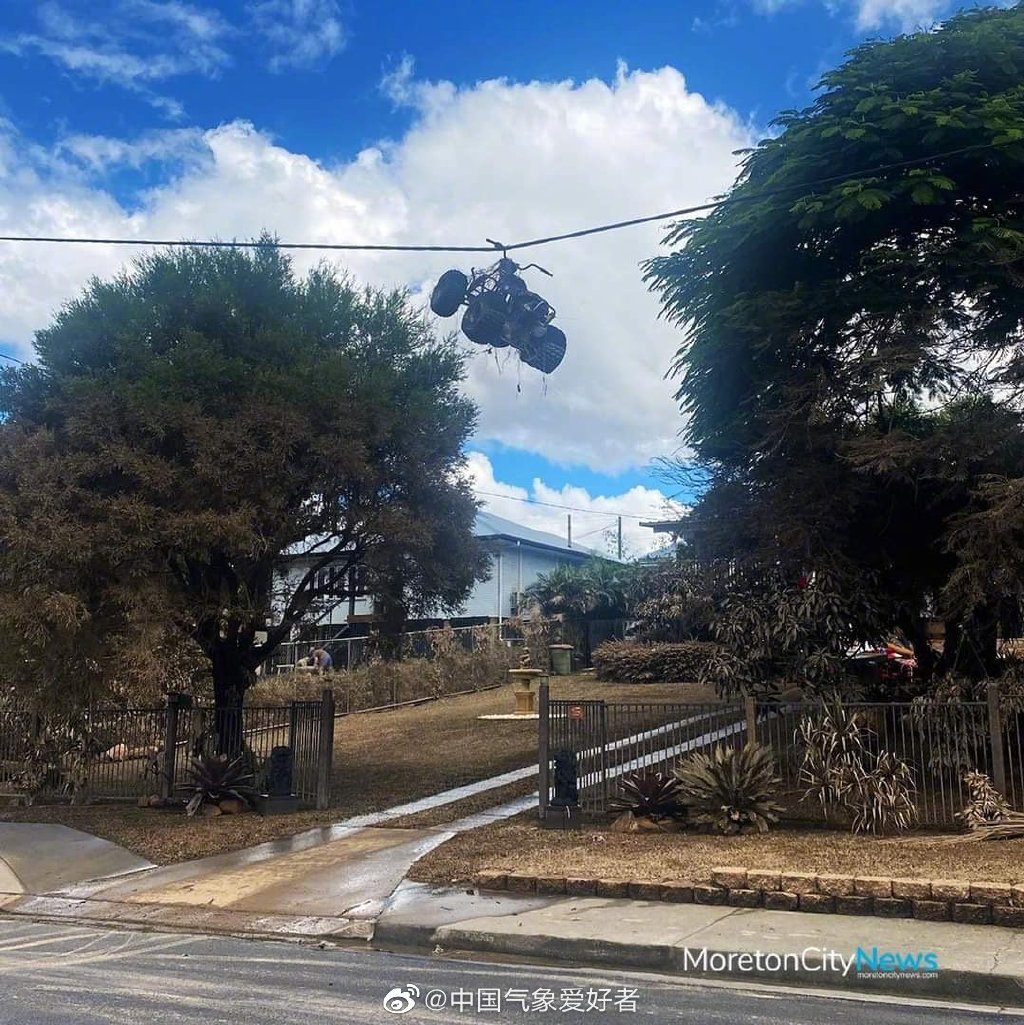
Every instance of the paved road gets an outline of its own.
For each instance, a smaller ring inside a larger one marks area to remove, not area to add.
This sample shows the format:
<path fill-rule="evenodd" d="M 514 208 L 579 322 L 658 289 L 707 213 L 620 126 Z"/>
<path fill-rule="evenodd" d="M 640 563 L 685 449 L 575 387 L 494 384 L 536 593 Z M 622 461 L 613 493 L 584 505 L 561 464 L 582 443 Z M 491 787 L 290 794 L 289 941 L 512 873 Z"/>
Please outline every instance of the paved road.
<path fill-rule="evenodd" d="M 617 1022 L 784 1025 L 983 1025 L 1009 1020 L 1007 1015 L 878 1000 L 867 1002 L 721 986 L 705 986 L 646 976 L 401 956 L 369 951 L 340 950 L 228 938 L 114 931 L 0 919 L 0 1024 L 5 1025 L 89 1025 L 131 1022 L 141 1025 L 299 1025 L 400 1022 L 437 1024 L 473 1021 L 533 1023 L 548 1021 Z M 418 986 L 421 1001 L 428 991 L 441 991 L 448 999 L 460 991 L 478 1000 L 478 991 L 524 991 L 527 1003 L 554 1001 L 553 1009 L 524 1011 L 518 1003 L 497 1012 L 467 1008 L 430 1011 L 418 1006 L 404 1015 L 389 1014 L 381 1004 L 386 993 L 394 987 Z M 564 1001 L 588 1001 L 591 991 L 595 1008 L 580 1015 L 561 1011 Z"/>

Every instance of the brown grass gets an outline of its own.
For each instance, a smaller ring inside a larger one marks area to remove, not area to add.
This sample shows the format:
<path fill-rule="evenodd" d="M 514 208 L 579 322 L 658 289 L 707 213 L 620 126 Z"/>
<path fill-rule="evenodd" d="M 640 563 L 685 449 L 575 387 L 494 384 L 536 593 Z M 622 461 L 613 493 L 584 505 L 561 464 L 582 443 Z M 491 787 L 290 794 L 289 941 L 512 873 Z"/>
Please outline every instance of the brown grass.
<path fill-rule="evenodd" d="M 510 686 L 389 711 L 354 714 L 337 720 L 331 809 L 265 819 L 255 814 L 188 821 L 180 811 L 157 811 L 121 805 L 64 806 L 46 805 L 0 811 L 0 820 L 59 822 L 112 840 L 161 865 L 238 849 L 366 812 L 380 810 L 535 763 L 537 754 L 537 721 L 491 722 L 477 720 L 478 715 L 511 712 L 515 704 Z M 610 700 L 708 701 L 709 693 L 693 685 L 625 685 L 604 683 L 583 676 L 550 679 L 553 698 L 606 698 Z M 529 781 L 402 821 L 402 825 L 437 825 L 506 801 L 536 788 L 536 781 Z"/>
<path fill-rule="evenodd" d="M 1024 841 L 937 844 L 934 836 L 897 840 L 854 836 L 846 831 L 779 829 L 764 836 L 721 836 L 673 834 L 618 834 L 595 828 L 573 831 L 540 828 L 526 816 L 460 835 L 431 852 L 412 869 L 411 879 L 442 884 L 467 881 L 479 870 L 496 870 L 530 874 L 647 881 L 675 880 L 708 881 L 712 867 L 729 866 L 824 873 L 1017 882 L 1024 881 Z"/>

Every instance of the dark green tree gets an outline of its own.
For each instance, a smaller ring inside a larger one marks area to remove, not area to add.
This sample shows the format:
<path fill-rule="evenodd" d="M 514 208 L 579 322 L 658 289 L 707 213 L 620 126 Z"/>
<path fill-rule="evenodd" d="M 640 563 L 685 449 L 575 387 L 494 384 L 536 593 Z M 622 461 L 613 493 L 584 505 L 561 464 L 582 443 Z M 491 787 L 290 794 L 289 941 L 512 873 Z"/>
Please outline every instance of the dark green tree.
<path fill-rule="evenodd" d="M 830 648 L 877 633 L 879 621 L 892 623 L 910 637 L 927 672 L 957 669 L 976 676 L 996 672 L 995 629 L 1003 604 L 1017 600 L 1024 582 L 1020 557 L 999 561 L 1003 543 L 1024 538 L 1024 435 L 1021 418 L 1024 356 L 1024 6 L 959 14 L 937 30 L 863 45 L 825 79 L 812 107 L 780 115 L 777 134 L 746 155 L 740 177 L 724 203 L 706 218 L 676 224 L 666 240 L 674 251 L 649 262 L 646 276 L 662 297 L 665 314 L 686 332 L 675 362 L 687 439 L 711 484 L 686 528 L 702 558 L 754 559 L 813 589 L 822 578 L 848 607 L 872 610 L 866 621 L 839 617 Z M 932 614 L 947 620 L 946 651 L 933 658 L 923 627 Z"/>
<path fill-rule="evenodd" d="M 55 667 L 68 687 L 104 686 L 158 636 L 193 637 L 210 667 L 223 746 L 238 746 L 237 710 L 257 668 L 300 621 L 314 619 L 330 604 L 347 599 L 337 580 L 352 580 L 348 569 L 386 557 L 412 562 L 412 601 L 454 604 L 468 592 L 481 565 L 471 534 L 476 505 L 461 472 L 461 450 L 474 425 L 475 409 L 459 392 L 463 362 L 452 343 L 438 341 L 403 293 L 357 289 L 324 266 L 299 279 L 281 252 L 269 244 L 253 249 L 185 249 L 148 256 L 113 281 L 95 281 L 36 336 L 37 364 L 3 372 L 0 435 L 0 613 L 9 671 L 37 683 Z M 299 577 L 275 573 L 285 554 L 309 553 Z M 71 668 L 53 665 L 68 654 Z"/>

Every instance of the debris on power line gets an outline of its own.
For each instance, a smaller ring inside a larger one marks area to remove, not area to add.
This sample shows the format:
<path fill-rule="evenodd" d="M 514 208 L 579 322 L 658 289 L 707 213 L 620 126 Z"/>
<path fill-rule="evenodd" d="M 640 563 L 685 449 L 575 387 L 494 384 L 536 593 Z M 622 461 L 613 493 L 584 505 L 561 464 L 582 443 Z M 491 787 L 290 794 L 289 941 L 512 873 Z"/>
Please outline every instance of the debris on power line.
<path fill-rule="evenodd" d="M 521 266 L 503 255 L 494 265 L 482 270 L 472 269 L 469 275 L 457 269 L 448 270 L 439 279 L 433 290 L 430 301 L 431 310 L 440 317 L 452 317 L 465 305 L 461 326 L 462 332 L 474 343 L 495 348 L 510 347 L 518 351 L 522 362 L 548 375 L 562 363 L 566 350 L 566 335 L 551 323 L 555 316 L 555 309 L 542 297 L 528 288 L 520 272 L 534 268 L 551 277 L 550 272 L 535 264 Z"/>

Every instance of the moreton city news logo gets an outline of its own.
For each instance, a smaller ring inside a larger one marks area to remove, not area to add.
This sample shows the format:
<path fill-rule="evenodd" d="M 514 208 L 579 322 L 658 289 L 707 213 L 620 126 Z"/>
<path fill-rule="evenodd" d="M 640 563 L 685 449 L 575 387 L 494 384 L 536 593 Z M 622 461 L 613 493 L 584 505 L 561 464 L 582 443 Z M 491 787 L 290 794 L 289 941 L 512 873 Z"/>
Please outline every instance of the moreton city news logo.
<path fill-rule="evenodd" d="M 858 979 L 895 978 L 918 979 L 936 977 L 939 969 L 939 957 L 934 951 L 897 951 L 872 946 L 859 948 L 852 954 L 821 947 L 809 947 L 794 953 L 761 952 L 728 952 L 711 951 L 706 948 L 686 948 L 683 953 L 683 970 L 706 973 L 747 973 L 761 975 L 819 972 L 847 976 L 855 972 Z"/>

